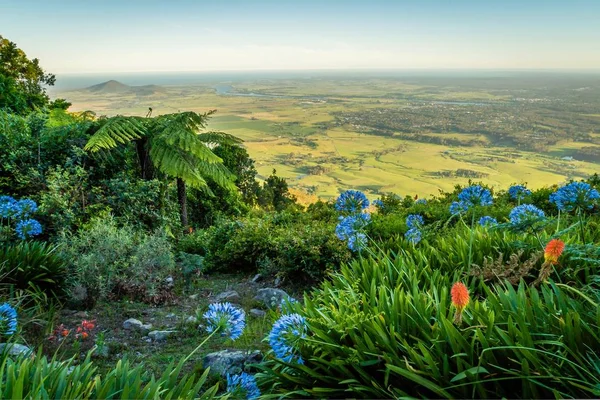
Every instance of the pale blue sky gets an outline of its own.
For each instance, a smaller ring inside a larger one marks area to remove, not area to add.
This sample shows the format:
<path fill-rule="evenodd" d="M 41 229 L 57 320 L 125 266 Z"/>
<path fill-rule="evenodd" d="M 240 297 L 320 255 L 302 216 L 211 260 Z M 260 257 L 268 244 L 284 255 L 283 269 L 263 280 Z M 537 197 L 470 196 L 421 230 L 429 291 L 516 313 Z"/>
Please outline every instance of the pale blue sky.
<path fill-rule="evenodd" d="M 0 34 L 17 43 L 31 57 L 40 58 L 44 67 L 55 73 L 165 71 L 245 70 L 249 69 L 442 68 L 537 68 L 600 69 L 600 0 L 514 0 L 492 1 L 485 0 L 343 1 L 276 1 L 196 0 L 178 1 L 96 0 L 0 0 Z"/>

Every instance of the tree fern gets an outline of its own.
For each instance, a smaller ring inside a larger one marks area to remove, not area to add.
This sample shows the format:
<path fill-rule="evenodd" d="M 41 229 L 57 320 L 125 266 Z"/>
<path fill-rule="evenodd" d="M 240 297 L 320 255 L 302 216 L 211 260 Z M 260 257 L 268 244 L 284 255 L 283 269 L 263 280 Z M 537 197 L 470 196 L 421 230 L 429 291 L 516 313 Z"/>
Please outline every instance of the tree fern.
<path fill-rule="evenodd" d="M 107 120 L 95 134 L 90 139 L 84 148 L 85 150 L 95 152 L 102 149 L 111 149 L 116 147 L 120 144 L 125 144 L 137 139 L 141 138 L 147 134 L 145 128 L 138 117 L 131 117 L 117 116 Z"/>

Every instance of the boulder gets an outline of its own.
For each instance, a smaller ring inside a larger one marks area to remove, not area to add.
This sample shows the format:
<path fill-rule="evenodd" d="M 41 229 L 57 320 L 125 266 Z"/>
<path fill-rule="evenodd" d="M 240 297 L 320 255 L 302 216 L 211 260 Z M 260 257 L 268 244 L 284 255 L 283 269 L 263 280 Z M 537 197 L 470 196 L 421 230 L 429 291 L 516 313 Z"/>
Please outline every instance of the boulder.
<path fill-rule="evenodd" d="M 262 310 L 258 309 L 251 309 L 249 312 L 250 316 L 257 318 L 263 318 L 266 316 L 266 312 Z"/>
<path fill-rule="evenodd" d="M 234 290 L 232 290 L 221 293 L 214 298 L 213 302 L 215 303 L 226 302 L 235 303 L 240 302 L 241 298 L 238 292 Z"/>
<path fill-rule="evenodd" d="M 238 374 L 242 372 L 248 372 L 251 364 L 256 364 L 262 362 L 262 355 L 259 350 L 253 351 L 244 351 L 224 350 L 206 355 L 203 361 L 204 368 L 210 368 L 210 373 L 225 376 L 228 374 Z"/>
<path fill-rule="evenodd" d="M 148 338 L 149 336 L 152 340 L 157 342 L 166 341 L 168 337 L 177 332 L 175 331 L 170 330 L 160 331 L 156 330 L 148 333 Z"/>
<path fill-rule="evenodd" d="M 260 289 L 254 299 L 260 302 L 269 308 L 277 308 L 285 300 L 290 300 L 291 298 L 286 292 L 280 289 L 272 288 L 263 288 L 265 289 Z"/>
<path fill-rule="evenodd" d="M 148 332 L 152 328 L 152 324 L 144 324 L 140 321 L 136 319 L 132 318 L 129 319 L 123 322 L 123 329 L 127 330 L 138 331 L 144 333 Z"/>

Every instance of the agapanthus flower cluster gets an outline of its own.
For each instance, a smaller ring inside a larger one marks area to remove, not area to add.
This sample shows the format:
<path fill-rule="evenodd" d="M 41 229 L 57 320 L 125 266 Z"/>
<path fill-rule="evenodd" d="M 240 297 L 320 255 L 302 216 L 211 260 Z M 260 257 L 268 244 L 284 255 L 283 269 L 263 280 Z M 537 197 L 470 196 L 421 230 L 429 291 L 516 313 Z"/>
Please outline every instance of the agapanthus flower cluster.
<path fill-rule="evenodd" d="M 384 204 L 382 200 L 381 199 L 377 199 L 373 201 L 372 204 L 378 208 L 378 209 L 382 209 L 384 206 Z"/>
<path fill-rule="evenodd" d="M 368 240 L 366 234 L 360 232 L 356 232 L 356 233 L 349 237 L 348 240 L 347 244 L 349 249 L 355 252 L 364 250 L 368 245 Z"/>
<path fill-rule="evenodd" d="M 415 204 L 419 204 L 423 205 L 427 204 L 427 200 L 425 199 L 417 199 L 415 202 Z"/>
<path fill-rule="evenodd" d="M 37 206 L 36 202 L 30 199 L 22 199 L 16 202 L 16 209 L 17 207 L 16 217 L 20 219 L 24 219 L 29 217 L 37 211 Z"/>
<path fill-rule="evenodd" d="M 356 190 L 347 190 L 340 195 L 337 200 L 335 204 L 336 210 L 341 212 L 346 213 L 352 214 L 361 212 L 365 209 L 369 207 L 369 201 L 364 193 Z"/>
<path fill-rule="evenodd" d="M 347 241 L 348 247 L 353 251 L 357 251 L 361 250 L 367 246 L 367 238 L 365 234 L 360 231 L 370 222 L 370 214 L 362 213 L 351 215 L 344 217 L 340 217 L 340 221 L 336 227 L 335 234 L 341 240 Z"/>
<path fill-rule="evenodd" d="M 17 329 L 17 313 L 15 309 L 7 303 L 3 303 L 5 304 L 0 305 L 0 335 L 9 336 L 15 333 Z"/>
<path fill-rule="evenodd" d="M 423 226 L 424 224 L 424 220 L 422 216 L 418 214 L 412 214 L 407 216 L 406 221 L 406 225 L 410 228 L 419 228 Z"/>
<path fill-rule="evenodd" d="M 31 237 L 39 235 L 42 233 L 42 227 L 40 223 L 36 220 L 32 219 L 27 219 L 18 222 L 15 228 L 15 232 L 20 239 L 24 240 Z"/>
<path fill-rule="evenodd" d="M 18 211 L 17 202 L 13 197 L 2 195 L 4 196 L 0 196 L 0 219 L 8 219 L 13 217 Z"/>
<path fill-rule="evenodd" d="M 242 335 L 246 324 L 245 319 L 245 312 L 241 309 L 234 307 L 229 301 L 224 303 L 216 303 L 209 305 L 209 309 L 203 316 L 207 326 L 206 329 L 209 332 L 213 332 L 217 330 L 221 330 L 221 336 L 227 336 L 234 341 Z"/>
<path fill-rule="evenodd" d="M 414 245 L 418 244 L 421 240 L 422 238 L 422 234 L 420 229 L 416 228 L 411 228 L 404 235 L 407 240 Z"/>
<path fill-rule="evenodd" d="M 259 398 L 261 394 L 256 382 L 254 376 L 244 372 L 240 374 L 233 375 L 227 374 L 227 392 L 237 397 L 237 395 L 244 395 L 247 400 L 254 400 Z"/>
<path fill-rule="evenodd" d="M 538 221 L 545 218 L 545 214 L 542 210 L 538 208 L 533 205 L 528 204 L 524 204 L 513 208 L 510 213 L 509 217 L 511 224 L 516 225 L 530 224 Z"/>
<path fill-rule="evenodd" d="M 454 215 L 458 215 L 464 213 L 469 209 L 468 205 L 461 201 L 455 201 L 450 205 L 449 209 L 451 214 Z"/>
<path fill-rule="evenodd" d="M 494 218 L 490 216 L 484 216 L 480 218 L 479 223 L 480 225 L 484 227 L 489 226 L 493 226 L 498 224 L 497 220 Z"/>
<path fill-rule="evenodd" d="M 524 186 L 522 185 L 513 185 L 508 189 L 508 193 L 510 197 L 514 200 L 520 201 L 522 200 L 527 196 L 531 194 L 531 191 Z"/>
<path fill-rule="evenodd" d="M 297 345 L 299 340 L 305 339 L 307 332 L 307 327 L 305 319 L 301 315 L 294 313 L 295 314 L 284 315 L 276 321 L 268 337 L 270 346 L 277 357 L 283 361 L 289 363 L 295 362 L 299 364 L 304 364 L 304 361 L 298 353 Z"/>
<path fill-rule="evenodd" d="M 571 212 L 578 209 L 581 210 L 588 210 L 593 208 L 597 204 L 600 197 L 600 193 L 590 185 L 584 182 L 573 182 L 560 188 L 554 193 L 550 195 L 550 201 L 556 204 L 559 210 L 565 212 Z"/>
<path fill-rule="evenodd" d="M 459 193 L 458 198 L 461 203 L 469 208 L 475 206 L 488 206 L 493 204 L 492 196 L 490 191 L 478 185 L 474 185 L 465 188 Z"/>

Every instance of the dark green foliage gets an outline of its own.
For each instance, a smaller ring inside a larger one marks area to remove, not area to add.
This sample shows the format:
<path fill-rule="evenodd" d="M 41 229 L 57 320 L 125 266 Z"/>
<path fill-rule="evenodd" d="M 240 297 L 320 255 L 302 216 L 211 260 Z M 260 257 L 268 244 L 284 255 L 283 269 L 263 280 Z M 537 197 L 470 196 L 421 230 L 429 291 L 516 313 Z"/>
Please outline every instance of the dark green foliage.
<path fill-rule="evenodd" d="M 287 183 L 285 179 L 277 176 L 274 169 L 272 175 L 268 177 L 260 191 L 258 197 L 258 204 L 265 209 L 272 210 L 281 211 L 292 205 L 296 202 L 296 198 L 292 195 L 289 192 Z"/>
<path fill-rule="evenodd" d="M 235 183 L 241 194 L 243 201 L 249 205 L 255 205 L 257 200 L 257 196 L 260 186 L 256 180 L 257 172 L 253 161 L 250 157 L 246 149 L 242 147 L 223 144 L 216 147 L 213 152 L 223 160 L 223 164 L 236 176 Z"/>
<path fill-rule="evenodd" d="M 61 298 L 66 287 L 67 269 L 64 259 L 60 256 L 54 246 L 40 242 L 20 242 L 13 245 L 7 245 L 0 249 L 0 284 L 3 289 L 17 289 L 30 290 L 34 292 L 41 291 L 50 297 Z"/>

